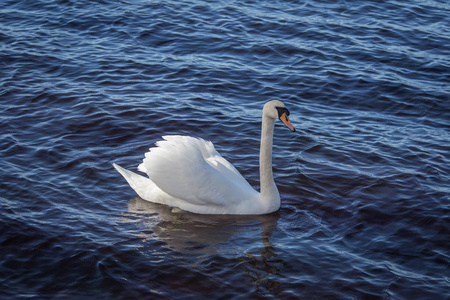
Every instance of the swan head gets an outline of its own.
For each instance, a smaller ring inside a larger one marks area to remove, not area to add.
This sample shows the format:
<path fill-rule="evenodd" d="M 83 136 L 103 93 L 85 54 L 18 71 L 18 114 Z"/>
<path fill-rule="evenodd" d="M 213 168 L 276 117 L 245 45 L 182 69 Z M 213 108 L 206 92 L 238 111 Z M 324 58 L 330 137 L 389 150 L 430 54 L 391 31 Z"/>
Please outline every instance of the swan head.
<path fill-rule="evenodd" d="M 292 132 L 296 132 L 294 127 L 291 123 L 289 117 L 290 113 L 289 111 L 284 104 L 284 103 L 278 100 L 271 100 L 264 105 L 263 112 L 263 116 L 265 116 L 272 119 L 278 119 L 282 121 Z"/>

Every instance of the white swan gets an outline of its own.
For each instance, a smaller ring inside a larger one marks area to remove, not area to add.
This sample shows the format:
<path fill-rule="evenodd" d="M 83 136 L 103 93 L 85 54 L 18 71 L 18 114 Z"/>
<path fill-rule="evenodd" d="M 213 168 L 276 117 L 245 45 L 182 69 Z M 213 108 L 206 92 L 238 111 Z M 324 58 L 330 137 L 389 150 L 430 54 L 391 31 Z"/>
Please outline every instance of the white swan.
<path fill-rule="evenodd" d="M 186 211 L 202 214 L 264 214 L 274 212 L 280 208 L 280 196 L 273 178 L 272 167 L 272 150 L 273 134 L 275 119 L 280 119 L 291 131 L 295 130 L 289 119 L 289 112 L 281 101 L 271 100 L 264 105 L 262 117 L 262 127 L 260 153 L 260 179 L 261 193 L 256 192 L 236 169 L 216 151 L 211 142 L 187 136 L 164 136 L 162 141 L 156 143 L 157 147 L 152 148 L 145 155 L 143 162 L 138 166 L 138 170 L 148 174 L 148 178 L 127 170 L 113 163 L 116 170 L 122 174 L 129 184 L 142 199 L 179 208 Z"/>

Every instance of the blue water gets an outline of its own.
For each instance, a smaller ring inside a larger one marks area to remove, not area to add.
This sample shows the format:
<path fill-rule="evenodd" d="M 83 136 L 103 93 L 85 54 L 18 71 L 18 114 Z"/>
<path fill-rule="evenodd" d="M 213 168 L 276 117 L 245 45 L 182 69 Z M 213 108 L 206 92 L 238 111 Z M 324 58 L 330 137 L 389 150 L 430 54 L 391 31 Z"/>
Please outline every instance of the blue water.
<path fill-rule="evenodd" d="M 260 299 L 450 299 L 450 250 L 450 4 L 442 0 L 412 1 L 171 1 L 5 0 L 0 8 L 0 299 Z M 112 161 L 134 171 L 145 153 L 164 134 L 185 134 L 211 140 L 222 155 L 231 162 L 255 188 L 259 188 L 258 163 L 261 108 L 266 101 L 279 98 L 287 105 L 297 132 L 292 133 L 279 123 L 275 129 L 274 152 L 274 174 L 282 199 L 280 211 L 266 216 L 204 216 L 179 212 L 141 200 L 111 166 Z"/>

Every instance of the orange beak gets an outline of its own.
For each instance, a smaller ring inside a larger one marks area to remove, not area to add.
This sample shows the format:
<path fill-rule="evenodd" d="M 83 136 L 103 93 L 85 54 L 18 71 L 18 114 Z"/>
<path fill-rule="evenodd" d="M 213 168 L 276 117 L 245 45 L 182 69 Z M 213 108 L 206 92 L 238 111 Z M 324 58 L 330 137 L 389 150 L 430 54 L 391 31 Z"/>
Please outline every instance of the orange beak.
<path fill-rule="evenodd" d="M 285 113 L 283 113 L 280 118 L 281 121 L 293 132 L 295 132 L 295 128 L 294 127 L 291 123 L 287 114 Z"/>

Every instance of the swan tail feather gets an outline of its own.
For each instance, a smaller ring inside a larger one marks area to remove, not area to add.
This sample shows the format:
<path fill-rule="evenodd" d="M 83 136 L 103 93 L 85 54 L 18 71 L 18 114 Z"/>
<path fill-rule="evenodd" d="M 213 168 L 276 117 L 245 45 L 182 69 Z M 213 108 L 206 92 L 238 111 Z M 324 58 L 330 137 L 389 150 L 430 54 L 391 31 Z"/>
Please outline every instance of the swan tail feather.
<path fill-rule="evenodd" d="M 153 184 L 150 179 L 138 174 L 128 170 L 114 163 L 113 162 L 113 167 L 124 177 L 130 186 L 141 198 L 145 199 L 146 197 L 146 187 Z"/>

